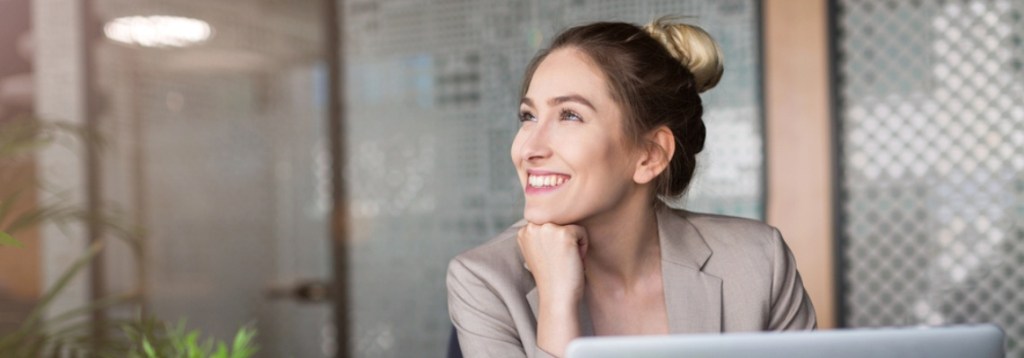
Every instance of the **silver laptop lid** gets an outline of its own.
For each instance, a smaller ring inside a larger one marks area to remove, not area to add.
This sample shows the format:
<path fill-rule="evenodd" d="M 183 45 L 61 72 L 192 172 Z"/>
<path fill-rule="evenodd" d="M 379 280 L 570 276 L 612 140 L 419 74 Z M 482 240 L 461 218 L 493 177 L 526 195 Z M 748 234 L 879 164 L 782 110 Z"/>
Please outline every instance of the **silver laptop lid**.
<path fill-rule="evenodd" d="M 732 358 L 905 358 L 1004 358 L 1004 335 L 1001 329 L 992 325 L 923 328 L 906 328 L 838 330 L 807 332 L 763 333 L 744 333 L 740 334 L 610 337 L 581 338 L 573 341 L 567 349 L 567 358 L 616 358 L 625 357 L 666 358 L 671 357 Z"/>

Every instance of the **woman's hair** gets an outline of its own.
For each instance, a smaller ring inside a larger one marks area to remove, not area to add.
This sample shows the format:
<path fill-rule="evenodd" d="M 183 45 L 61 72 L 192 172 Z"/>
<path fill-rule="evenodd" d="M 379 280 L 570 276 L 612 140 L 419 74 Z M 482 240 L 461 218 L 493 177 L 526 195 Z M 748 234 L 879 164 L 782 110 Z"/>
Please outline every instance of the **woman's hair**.
<path fill-rule="evenodd" d="M 715 41 L 701 28 L 661 18 L 642 27 L 622 22 L 600 22 L 571 28 L 559 34 L 548 48 L 539 52 L 527 68 L 521 89 L 521 96 L 525 96 L 535 71 L 546 56 L 557 49 L 572 48 L 583 52 L 605 75 L 612 97 L 624 111 L 624 130 L 634 143 L 643 143 L 645 134 L 663 125 L 672 131 L 676 141 L 676 150 L 667 168 L 655 181 L 655 193 L 664 197 L 677 197 L 684 193 L 692 178 L 696 167 L 696 155 L 703 150 L 706 132 L 702 118 L 703 108 L 699 94 L 717 85 L 723 71 L 722 53 Z"/>

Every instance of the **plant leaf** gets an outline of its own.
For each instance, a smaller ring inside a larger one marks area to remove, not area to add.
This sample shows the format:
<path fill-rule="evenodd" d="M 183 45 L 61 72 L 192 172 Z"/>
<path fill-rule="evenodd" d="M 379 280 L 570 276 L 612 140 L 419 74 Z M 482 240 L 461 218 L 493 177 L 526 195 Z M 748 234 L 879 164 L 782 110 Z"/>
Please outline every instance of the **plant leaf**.
<path fill-rule="evenodd" d="M 193 331 L 185 336 L 185 347 L 187 347 L 187 351 L 192 352 L 198 352 L 202 351 L 198 343 L 198 339 L 199 331 Z"/>
<path fill-rule="evenodd" d="M 242 327 L 237 333 L 234 339 L 232 346 L 232 352 L 238 352 L 244 349 L 244 348 L 248 343 L 249 338 L 247 333 L 247 327 Z"/>
<path fill-rule="evenodd" d="M 106 297 L 101 299 L 92 301 L 85 305 L 74 309 L 62 312 L 48 319 L 43 324 L 47 326 L 55 326 L 59 323 L 65 321 L 90 314 L 94 312 L 110 308 L 130 301 L 137 296 L 133 293 L 123 293 Z"/>
<path fill-rule="evenodd" d="M 228 355 L 228 350 L 226 346 L 223 342 L 220 342 L 216 351 L 211 357 L 212 358 L 229 358 Z"/>
<path fill-rule="evenodd" d="M 64 271 L 55 284 L 44 293 L 42 298 L 32 310 L 29 314 L 29 317 L 23 322 L 18 331 L 11 335 L 0 340 L 0 347 L 4 347 L 7 340 L 9 338 L 32 331 L 40 320 L 44 312 L 49 305 L 71 280 L 75 276 L 97 255 L 102 248 L 102 241 L 97 241 L 90 246 L 85 255 L 72 264 L 66 271 Z"/>
<path fill-rule="evenodd" d="M 148 339 L 144 338 L 143 339 L 142 343 L 144 351 L 147 355 L 147 357 L 153 358 L 157 357 L 154 350 Z"/>
<path fill-rule="evenodd" d="M 10 235 L 4 232 L 0 232 L 0 246 L 12 246 L 20 248 L 24 248 L 23 244 L 15 239 Z"/>

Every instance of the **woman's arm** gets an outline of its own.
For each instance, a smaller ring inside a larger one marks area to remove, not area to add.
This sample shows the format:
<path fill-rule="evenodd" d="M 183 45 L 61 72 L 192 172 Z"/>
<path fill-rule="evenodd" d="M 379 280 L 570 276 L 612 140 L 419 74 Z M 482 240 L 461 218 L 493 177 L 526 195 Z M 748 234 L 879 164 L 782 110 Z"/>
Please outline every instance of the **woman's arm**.
<path fill-rule="evenodd" d="M 770 316 L 768 330 L 778 331 L 785 330 L 809 330 L 817 328 L 814 308 L 805 290 L 798 272 L 793 254 L 785 243 L 779 231 L 773 228 L 772 246 L 774 250 Z"/>
<path fill-rule="evenodd" d="M 546 224 L 538 225 L 530 223 L 519 229 L 518 242 L 526 262 L 536 282 L 539 299 L 537 337 L 537 346 L 545 352 L 558 357 L 562 357 L 570 341 L 581 335 L 578 306 L 583 297 L 584 287 L 583 262 L 587 247 L 587 234 L 581 226 Z"/>

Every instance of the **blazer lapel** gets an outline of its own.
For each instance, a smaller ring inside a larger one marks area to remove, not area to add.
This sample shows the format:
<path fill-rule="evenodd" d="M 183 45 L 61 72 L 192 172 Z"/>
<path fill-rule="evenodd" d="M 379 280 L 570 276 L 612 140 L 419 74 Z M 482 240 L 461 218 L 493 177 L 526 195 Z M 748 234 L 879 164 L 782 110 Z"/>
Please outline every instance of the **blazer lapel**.
<path fill-rule="evenodd" d="M 525 296 L 533 314 L 534 320 L 536 324 L 539 315 L 539 296 L 538 291 L 536 287 L 532 288 Z"/>
<path fill-rule="evenodd" d="M 658 218 L 659 239 L 661 246 L 663 285 L 670 333 L 677 334 L 722 332 L 722 282 L 720 278 L 713 276 L 702 271 L 703 266 L 711 256 L 712 252 L 697 229 L 684 217 L 665 207 L 658 210 Z"/>

